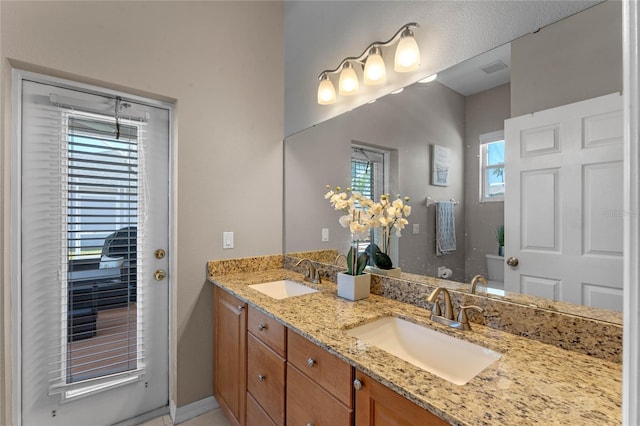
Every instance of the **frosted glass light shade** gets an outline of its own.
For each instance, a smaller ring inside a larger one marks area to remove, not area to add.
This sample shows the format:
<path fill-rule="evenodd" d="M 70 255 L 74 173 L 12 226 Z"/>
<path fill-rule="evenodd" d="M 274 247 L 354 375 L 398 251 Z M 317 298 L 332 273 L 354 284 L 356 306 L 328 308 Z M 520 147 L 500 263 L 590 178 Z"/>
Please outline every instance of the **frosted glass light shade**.
<path fill-rule="evenodd" d="M 353 95 L 357 93 L 359 89 L 359 85 L 358 78 L 352 65 L 350 62 L 344 63 L 344 65 L 339 78 L 339 94 L 345 96 Z"/>
<path fill-rule="evenodd" d="M 325 74 L 321 79 L 318 87 L 317 100 L 318 104 L 323 105 L 328 105 L 332 104 L 336 102 L 336 94 L 334 86 L 329 77 Z"/>
<path fill-rule="evenodd" d="M 364 83 L 368 85 L 378 85 L 386 82 L 386 68 L 382 57 L 380 48 L 376 47 L 371 49 L 366 61 L 364 72 Z"/>
<path fill-rule="evenodd" d="M 405 29 L 402 35 L 395 52 L 394 70 L 397 72 L 408 72 L 416 70 L 420 64 L 420 52 L 416 41 L 411 30 Z"/>

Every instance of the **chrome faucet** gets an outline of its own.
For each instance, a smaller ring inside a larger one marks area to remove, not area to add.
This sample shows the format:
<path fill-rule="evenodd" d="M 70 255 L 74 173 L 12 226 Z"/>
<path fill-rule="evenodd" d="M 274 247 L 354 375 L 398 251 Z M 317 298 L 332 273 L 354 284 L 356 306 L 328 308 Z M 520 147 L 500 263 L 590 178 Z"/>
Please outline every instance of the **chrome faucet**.
<path fill-rule="evenodd" d="M 487 286 L 487 280 L 481 275 L 476 275 L 472 278 L 471 282 L 471 286 L 470 293 L 475 295 L 477 283 L 479 282 Z"/>
<path fill-rule="evenodd" d="M 453 308 L 450 295 L 446 289 L 442 287 L 437 287 L 429 296 L 426 301 L 433 303 L 432 311 L 431 315 L 431 319 L 438 322 L 449 325 L 447 322 L 443 322 L 440 320 L 447 320 L 453 322 L 454 318 L 453 313 Z M 445 312 L 444 317 L 441 313 L 441 310 L 438 301 L 438 296 L 441 292 L 444 294 Z"/>
<path fill-rule="evenodd" d="M 303 258 L 298 261 L 294 266 L 295 268 L 304 262 L 306 263 L 306 268 L 304 274 L 304 280 L 316 284 L 320 283 L 320 274 L 318 270 L 314 267 L 312 262 L 308 258 Z"/>
<path fill-rule="evenodd" d="M 334 265 L 338 265 L 339 260 L 342 258 L 345 260 L 345 263 L 348 263 L 346 255 L 345 255 L 341 253 L 337 255 L 334 262 Z"/>
<path fill-rule="evenodd" d="M 463 330 L 471 330 L 471 328 L 466 311 L 472 309 L 478 312 L 483 312 L 483 309 L 475 305 L 465 306 L 460 305 L 457 320 L 460 324 L 460 328 Z"/>
<path fill-rule="evenodd" d="M 454 320 L 452 301 L 449 293 L 444 287 L 438 287 L 431 293 L 427 299 L 427 301 L 433 303 L 431 314 L 431 320 L 455 328 L 465 330 L 472 330 L 467 315 L 467 310 L 473 309 L 479 312 L 483 312 L 483 309 L 475 305 L 465 306 L 460 305 L 457 320 Z M 444 296 L 445 312 L 442 316 L 440 305 L 438 301 L 438 296 L 441 291 Z"/>

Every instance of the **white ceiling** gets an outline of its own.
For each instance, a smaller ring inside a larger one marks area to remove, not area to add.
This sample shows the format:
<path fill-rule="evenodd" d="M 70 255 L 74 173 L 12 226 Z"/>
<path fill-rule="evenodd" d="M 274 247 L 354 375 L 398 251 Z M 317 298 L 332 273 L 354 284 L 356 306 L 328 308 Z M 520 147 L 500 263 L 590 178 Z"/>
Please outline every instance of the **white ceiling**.
<path fill-rule="evenodd" d="M 511 49 L 510 42 L 499 47 L 460 63 L 438 74 L 437 81 L 464 96 L 468 96 L 508 83 L 510 79 L 511 62 L 510 64 Z M 507 67 L 489 74 L 482 69 L 500 62 Z"/>

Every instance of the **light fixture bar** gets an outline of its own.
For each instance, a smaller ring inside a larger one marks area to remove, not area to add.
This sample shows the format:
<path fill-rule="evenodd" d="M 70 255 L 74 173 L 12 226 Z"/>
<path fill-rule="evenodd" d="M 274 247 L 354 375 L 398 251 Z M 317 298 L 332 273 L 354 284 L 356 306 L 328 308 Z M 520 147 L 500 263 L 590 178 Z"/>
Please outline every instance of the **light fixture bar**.
<path fill-rule="evenodd" d="M 400 39 L 404 31 L 419 28 L 418 24 L 414 22 L 403 25 L 389 40 L 383 42 L 377 41 L 372 43 L 364 50 L 362 54 L 356 57 L 348 57 L 342 60 L 336 68 L 322 71 L 317 78 L 321 80 L 324 75 L 339 73 L 343 68 L 343 65 L 348 62 L 357 62 L 363 64 L 365 59 L 368 55 L 370 50 L 375 47 L 386 47 L 392 45 Z"/>

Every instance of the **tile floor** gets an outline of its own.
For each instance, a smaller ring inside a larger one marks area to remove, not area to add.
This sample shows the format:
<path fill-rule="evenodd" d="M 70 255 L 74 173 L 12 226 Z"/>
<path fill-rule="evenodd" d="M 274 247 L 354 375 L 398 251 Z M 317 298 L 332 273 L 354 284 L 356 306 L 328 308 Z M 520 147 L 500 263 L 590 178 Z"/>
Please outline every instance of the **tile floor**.
<path fill-rule="evenodd" d="M 213 410 L 194 418 L 180 424 L 182 426 L 230 426 L 230 424 L 220 409 Z M 165 415 L 144 423 L 140 426 L 174 426 L 170 415 Z"/>

